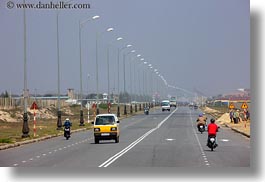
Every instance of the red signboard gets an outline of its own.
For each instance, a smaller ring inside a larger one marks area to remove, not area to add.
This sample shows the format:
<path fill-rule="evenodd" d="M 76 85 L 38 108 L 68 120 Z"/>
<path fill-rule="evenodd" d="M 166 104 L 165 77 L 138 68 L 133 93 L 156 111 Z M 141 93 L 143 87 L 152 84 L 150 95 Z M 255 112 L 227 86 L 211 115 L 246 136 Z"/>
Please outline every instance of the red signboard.
<path fill-rule="evenodd" d="M 30 109 L 38 109 L 38 107 L 35 101 L 34 101 L 31 106 Z"/>

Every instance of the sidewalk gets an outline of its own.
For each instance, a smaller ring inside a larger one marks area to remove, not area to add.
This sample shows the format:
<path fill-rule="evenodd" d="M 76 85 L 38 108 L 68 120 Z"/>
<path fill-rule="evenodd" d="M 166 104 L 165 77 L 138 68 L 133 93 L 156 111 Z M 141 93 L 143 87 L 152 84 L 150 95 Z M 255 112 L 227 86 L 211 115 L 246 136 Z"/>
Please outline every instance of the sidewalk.
<path fill-rule="evenodd" d="M 246 136 L 250 138 L 250 120 L 246 121 L 242 121 L 242 120 L 237 124 L 231 123 L 229 113 L 225 113 L 223 114 L 220 112 L 216 110 L 205 107 L 207 108 L 203 111 L 206 113 L 213 116 L 215 118 L 219 118 L 217 119 L 216 119 L 216 123 L 223 126 L 231 128 L 232 130 L 242 134 L 242 135 Z"/>

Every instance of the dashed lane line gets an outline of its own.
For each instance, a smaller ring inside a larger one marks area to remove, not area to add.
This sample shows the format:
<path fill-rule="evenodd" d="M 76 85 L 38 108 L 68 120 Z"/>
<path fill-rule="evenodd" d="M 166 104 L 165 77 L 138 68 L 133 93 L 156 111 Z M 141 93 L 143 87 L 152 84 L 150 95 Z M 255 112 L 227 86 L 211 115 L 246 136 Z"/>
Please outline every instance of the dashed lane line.
<path fill-rule="evenodd" d="M 204 160 L 206 166 L 210 167 L 210 164 L 207 158 L 206 154 L 205 154 L 201 144 L 194 128 L 194 126 L 193 128 L 193 132 L 198 143 L 200 148 L 201 154 Z M 190 121 L 192 125 L 193 126 L 193 124 L 191 115 L 191 111 L 189 112 L 190 116 Z"/>
<path fill-rule="evenodd" d="M 93 138 L 89 138 L 72 144 L 68 144 L 66 148 L 66 146 L 61 147 L 57 149 L 54 149 L 52 153 L 52 151 L 50 151 L 47 153 L 50 154 L 54 153 L 58 151 L 62 151 L 63 149 L 67 149 L 67 147 L 69 148 L 75 145 L 77 145 L 83 143 L 92 139 Z M 44 157 L 48 155 L 45 153 L 43 153 L 43 154 L 35 156 L 35 158 L 40 159 L 42 155 Z M 27 162 L 26 160 L 21 161 L 21 163 L 23 163 L 30 162 L 34 160 L 34 158 L 30 158 Z M 11 166 L 17 167 L 15 166 L 19 166 L 19 165 L 18 163 L 15 163 Z"/>

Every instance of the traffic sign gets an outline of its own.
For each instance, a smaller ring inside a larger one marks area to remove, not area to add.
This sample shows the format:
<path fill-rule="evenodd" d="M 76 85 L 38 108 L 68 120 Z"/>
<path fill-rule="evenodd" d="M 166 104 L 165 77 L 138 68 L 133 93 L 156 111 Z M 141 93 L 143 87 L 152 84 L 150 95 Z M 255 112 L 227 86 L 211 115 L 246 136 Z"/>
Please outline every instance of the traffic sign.
<path fill-rule="evenodd" d="M 38 107 L 35 101 L 34 101 L 31 106 L 30 109 L 38 109 Z"/>
<path fill-rule="evenodd" d="M 230 109 L 234 109 L 235 107 L 233 103 L 230 103 L 229 107 Z"/>
<path fill-rule="evenodd" d="M 248 109 L 248 106 L 246 102 L 244 102 L 241 106 L 242 109 Z"/>

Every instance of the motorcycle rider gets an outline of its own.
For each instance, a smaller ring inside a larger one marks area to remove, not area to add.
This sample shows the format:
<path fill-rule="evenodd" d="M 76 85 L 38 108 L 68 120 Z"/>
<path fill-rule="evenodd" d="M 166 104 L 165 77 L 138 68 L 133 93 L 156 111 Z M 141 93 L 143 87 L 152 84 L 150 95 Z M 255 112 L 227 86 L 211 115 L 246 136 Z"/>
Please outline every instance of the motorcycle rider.
<path fill-rule="evenodd" d="M 147 114 L 149 114 L 149 107 L 147 105 L 144 109 L 144 113 Z"/>
<path fill-rule="evenodd" d="M 199 130 L 199 127 L 202 123 L 205 128 L 206 123 L 206 118 L 202 115 L 204 114 L 200 113 L 198 118 L 197 119 L 197 127 Z"/>
<path fill-rule="evenodd" d="M 63 126 L 66 128 L 70 128 L 72 125 L 72 124 L 69 119 L 70 118 L 66 118 L 66 119 Z"/>
<path fill-rule="evenodd" d="M 213 118 L 209 121 L 211 122 L 208 126 L 207 131 L 208 129 L 208 134 L 207 147 L 209 142 L 209 141 L 212 136 L 216 138 L 217 133 L 218 131 L 218 127 L 219 129 L 218 125 L 215 124 L 215 119 Z M 215 147 L 219 146 L 218 145 L 217 142 L 214 143 L 216 143 Z"/>
<path fill-rule="evenodd" d="M 71 131 L 70 126 L 71 128 L 72 124 L 69 119 L 70 118 L 66 118 L 66 119 L 63 125 L 65 127 L 64 131 L 64 135 L 66 138 L 67 134 L 66 132 L 68 131 L 65 131 L 65 129 L 69 129 L 68 133 L 69 131 L 68 135 L 69 134 L 70 137 Z"/>

